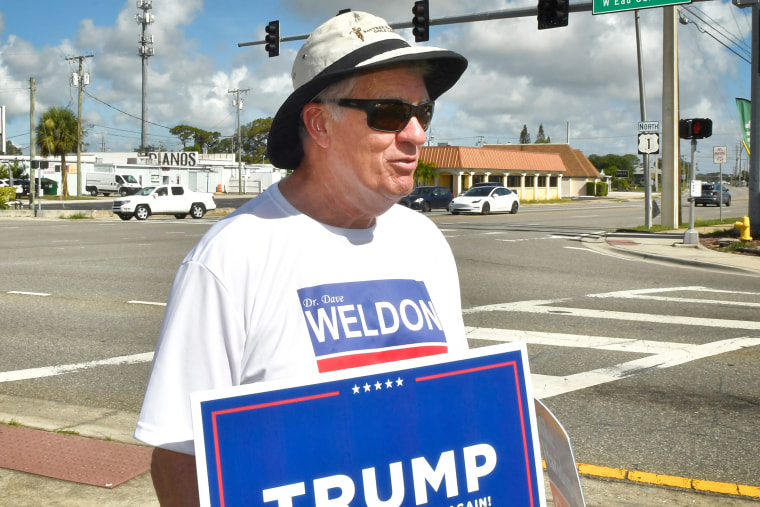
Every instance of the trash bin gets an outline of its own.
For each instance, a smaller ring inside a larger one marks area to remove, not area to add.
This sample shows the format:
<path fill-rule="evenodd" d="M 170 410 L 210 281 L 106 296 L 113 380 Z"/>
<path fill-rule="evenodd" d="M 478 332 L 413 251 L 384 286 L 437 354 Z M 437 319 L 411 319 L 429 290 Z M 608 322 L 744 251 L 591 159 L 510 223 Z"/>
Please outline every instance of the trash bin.
<path fill-rule="evenodd" d="M 42 180 L 41 184 L 44 195 L 58 195 L 58 183 L 57 181 L 46 178 Z"/>

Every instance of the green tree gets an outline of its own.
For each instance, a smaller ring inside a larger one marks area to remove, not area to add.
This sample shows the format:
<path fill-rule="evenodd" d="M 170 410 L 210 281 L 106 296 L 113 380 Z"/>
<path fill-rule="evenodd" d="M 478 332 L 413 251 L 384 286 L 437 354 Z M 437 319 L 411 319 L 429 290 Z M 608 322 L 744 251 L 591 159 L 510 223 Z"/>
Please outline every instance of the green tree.
<path fill-rule="evenodd" d="M 535 144 L 545 144 L 550 142 L 550 139 L 547 139 L 544 132 L 543 126 L 544 125 L 540 124 L 535 142 Z"/>
<path fill-rule="evenodd" d="M 267 160 L 266 155 L 266 145 L 268 134 L 271 129 L 272 121 L 271 117 L 257 119 L 250 123 L 245 125 L 241 128 L 242 148 L 243 153 L 242 160 L 248 163 L 262 163 Z"/>
<path fill-rule="evenodd" d="M 75 150 L 78 140 L 78 124 L 77 119 L 73 112 L 65 108 L 49 108 L 42 116 L 36 128 L 37 144 L 40 150 L 40 154 L 45 157 L 50 156 L 59 156 L 61 160 L 62 194 L 64 198 L 69 197 L 67 177 L 66 154 L 70 153 Z"/>
<path fill-rule="evenodd" d="M 417 168 L 415 172 L 415 180 L 417 186 L 421 185 L 425 185 L 434 179 L 436 175 L 435 166 L 433 163 L 425 163 L 418 159 L 418 164 Z"/>
<path fill-rule="evenodd" d="M 6 142 L 6 147 L 5 154 L 8 155 L 22 155 L 22 150 L 14 145 L 12 141 L 8 140 Z"/>
<path fill-rule="evenodd" d="M 170 129 L 170 134 L 178 136 L 183 146 L 183 151 L 187 149 L 187 144 L 194 136 L 196 129 L 192 127 L 185 125 L 179 125 Z"/>
<path fill-rule="evenodd" d="M 531 142 L 530 134 L 528 132 L 527 127 L 528 126 L 524 125 L 520 134 L 519 141 L 520 139 L 520 144 L 530 144 Z"/>
<path fill-rule="evenodd" d="M 14 180 L 21 179 L 25 171 L 25 169 L 19 160 L 14 160 L 0 165 L 0 178 L 9 178 L 12 173 Z"/>

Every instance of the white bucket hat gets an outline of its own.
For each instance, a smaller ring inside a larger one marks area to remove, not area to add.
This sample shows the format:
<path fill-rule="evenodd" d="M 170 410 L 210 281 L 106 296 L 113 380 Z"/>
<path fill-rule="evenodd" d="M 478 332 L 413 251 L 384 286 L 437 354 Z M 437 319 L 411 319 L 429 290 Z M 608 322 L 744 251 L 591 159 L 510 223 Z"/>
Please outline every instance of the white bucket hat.
<path fill-rule="evenodd" d="M 454 85 L 467 67 L 467 60 L 460 54 L 440 48 L 423 46 L 411 46 L 381 18 L 364 12 L 355 11 L 341 14 L 325 22 L 312 33 L 298 52 L 292 70 L 293 92 L 280 107 L 273 120 L 268 138 L 267 153 L 270 160 L 275 167 L 286 169 L 296 169 L 303 159 L 303 152 L 299 135 L 302 108 L 328 86 L 355 74 L 405 62 L 427 62 L 429 68 L 424 77 L 430 99 L 434 100 Z"/>

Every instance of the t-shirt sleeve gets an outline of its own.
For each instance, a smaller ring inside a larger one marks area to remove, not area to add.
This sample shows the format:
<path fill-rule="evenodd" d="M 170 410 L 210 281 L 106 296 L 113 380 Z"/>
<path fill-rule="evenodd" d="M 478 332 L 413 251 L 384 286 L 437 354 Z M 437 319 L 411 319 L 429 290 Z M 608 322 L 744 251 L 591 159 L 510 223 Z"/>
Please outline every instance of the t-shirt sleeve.
<path fill-rule="evenodd" d="M 185 261 L 179 268 L 170 293 L 145 395 L 134 437 L 148 444 L 194 455 L 190 396 L 192 392 L 226 387 L 239 384 L 241 357 L 244 345 L 244 327 L 227 291 L 217 278 L 202 265 L 192 261 Z"/>

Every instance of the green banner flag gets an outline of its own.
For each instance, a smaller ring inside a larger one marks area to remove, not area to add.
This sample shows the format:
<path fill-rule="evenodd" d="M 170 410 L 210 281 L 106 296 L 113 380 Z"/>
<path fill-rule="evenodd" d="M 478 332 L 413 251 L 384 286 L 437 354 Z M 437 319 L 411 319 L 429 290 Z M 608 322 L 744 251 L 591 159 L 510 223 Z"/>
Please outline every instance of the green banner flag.
<path fill-rule="evenodd" d="M 749 156 L 750 150 L 750 142 L 751 110 L 751 103 L 749 100 L 741 98 L 736 98 L 736 102 L 741 124 L 743 136 L 743 142 L 745 149 Z"/>

